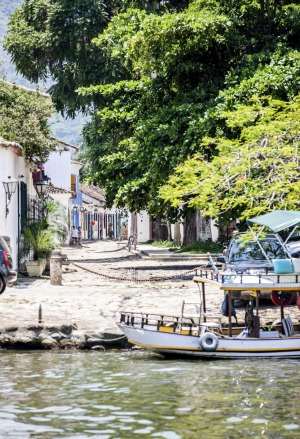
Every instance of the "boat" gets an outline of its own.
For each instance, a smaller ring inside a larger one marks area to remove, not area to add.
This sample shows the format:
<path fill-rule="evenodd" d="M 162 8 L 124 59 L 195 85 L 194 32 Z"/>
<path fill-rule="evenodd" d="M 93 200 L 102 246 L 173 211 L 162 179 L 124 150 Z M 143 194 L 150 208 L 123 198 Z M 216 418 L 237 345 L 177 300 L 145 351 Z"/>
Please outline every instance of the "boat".
<path fill-rule="evenodd" d="M 183 301 L 180 312 L 176 315 L 152 314 L 145 312 L 121 312 L 121 316 L 118 326 L 127 337 L 130 343 L 155 352 L 166 357 L 183 357 L 201 359 L 289 358 L 300 358 L 300 330 L 299 321 L 295 321 L 285 310 L 291 311 L 291 307 L 300 308 L 300 271 L 297 263 L 292 271 L 290 267 L 293 261 L 288 259 L 281 259 L 276 265 L 273 271 L 260 273 L 245 272 L 239 273 L 230 273 L 204 268 L 197 269 L 193 280 L 199 287 L 199 299 L 192 303 Z M 284 216 L 281 210 L 276 223 L 273 213 L 251 220 L 251 223 L 261 223 L 272 230 L 284 224 L 283 230 L 300 225 L 300 211 L 296 219 L 295 211 L 291 216 L 288 210 Z M 207 309 L 210 293 L 206 291 L 209 285 L 217 286 L 224 294 L 224 300 L 219 314 L 210 314 Z M 269 294 L 270 300 L 278 307 L 271 306 L 275 312 L 274 321 L 264 322 L 262 316 L 261 297 Z M 234 305 L 234 300 L 245 294 L 249 297 L 242 322 L 238 322 Z M 267 218 L 271 214 L 272 224 Z"/>

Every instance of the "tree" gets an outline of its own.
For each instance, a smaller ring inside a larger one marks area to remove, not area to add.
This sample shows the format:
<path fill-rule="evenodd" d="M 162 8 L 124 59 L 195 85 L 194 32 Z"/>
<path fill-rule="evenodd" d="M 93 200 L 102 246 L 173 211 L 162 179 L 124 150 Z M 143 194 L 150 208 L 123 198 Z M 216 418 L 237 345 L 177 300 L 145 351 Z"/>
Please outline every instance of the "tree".
<path fill-rule="evenodd" d="M 87 89 L 81 89 L 81 93 L 95 102 L 99 102 L 99 108 L 92 122 L 84 129 L 84 137 L 88 150 L 88 156 L 94 180 L 106 188 L 107 201 L 110 205 L 115 200 L 119 206 L 127 205 L 132 210 L 138 211 L 145 208 L 152 215 L 172 214 L 172 210 L 157 198 L 158 189 L 176 166 L 190 154 L 197 150 L 201 137 L 192 128 L 194 122 L 214 96 L 223 80 L 230 60 L 236 50 L 236 35 L 234 27 L 230 21 L 222 15 L 217 16 L 206 11 L 197 13 L 189 9 L 179 14 L 168 14 L 159 16 L 141 11 L 131 10 L 113 19 L 108 29 L 98 38 L 97 45 L 106 47 L 107 57 L 113 60 L 116 56 L 132 73 L 132 79 L 106 85 L 92 86 Z"/>
<path fill-rule="evenodd" d="M 262 99 L 254 96 L 252 100 L 252 105 L 239 105 L 235 111 L 223 113 L 227 125 L 232 128 L 238 128 L 240 132 L 239 138 L 233 140 L 223 137 L 203 140 L 205 144 L 214 143 L 218 152 L 210 161 L 202 154 L 198 154 L 177 168 L 176 173 L 161 190 L 161 196 L 175 206 L 185 203 L 194 208 L 199 208 L 207 215 L 222 217 L 227 215 L 244 219 L 277 209 L 290 210 L 297 210 L 300 206 L 300 165 L 300 94 L 293 102 L 289 103 L 266 97 Z"/>
<path fill-rule="evenodd" d="M 23 149 L 23 155 L 29 160 L 34 157 L 38 157 L 40 162 L 44 162 L 49 154 L 55 147 L 55 142 L 51 140 L 50 129 L 48 122 L 48 117 L 50 117 L 52 109 L 52 104 L 50 98 L 34 90 L 26 89 L 0 80 L 0 135 L 7 140 L 15 141 L 21 145 Z"/>
<path fill-rule="evenodd" d="M 252 97 L 263 101 L 265 95 L 270 97 L 261 105 L 266 113 L 276 100 L 291 101 L 299 92 L 299 82 L 293 79 L 299 75 L 299 6 L 286 0 L 243 0 L 196 0 L 181 11 L 126 9 L 128 2 L 116 7 L 101 30 L 101 35 L 94 39 L 90 34 L 85 41 L 85 17 L 78 5 L 82 5 L 82 0 L 69 7 L 67 0 L 40 1 L 26 0 L 24 8 L 12 19 L 6 46 L 17 62 L 20 54 L 19 68 L 27 75 L 36 72 L 40 76 L 48 70 L 57 79 L 56 98 L 58 107 L 71 113 L 90 104 L 94 110 L 92 120 L 84 130 L 85 151 L 90 168 L 90 178 L 105 188 L 108 204 L 116 201 L 119 206 L 127 205 L 132 211 L 144 208 L 152 215 L 165 214 L 175 219 L 179 205 L 189 206 L 183 196 L 183 203 L 175 204 L 171 197 L 158 198 L 159 190 L 179 164 L 187 160 L 186 166 L 205 160 L 206 168 L 220 156 L 225 160 L 222 144 L 240 149 L 249 144 L 241 136 L 246 126 L 228 124 L 226 113 L 234 113 L 248 105 Z M 65 45 L 60 46 L 52 29 L 53 23 Z M 98 1 L 94 2 L 101 17 L 102 11 Z M 250 145 L 254 148 L 260 140 L 258 136 Z M 62 26 L 75 19 L 75 26 Z M 46 15 L 43 21 L 38 16 L 44 11 Z M 29 61 L 35 66 L 27 72 Z M 75 95 L 74 90 L 79 87 L 80 95 Z M 16 26 L 20 21 L 21 33 Z M 83 15 L 82 25 L 78 18 Z M 35 13 L 36 2 L 39 9 Z M 93 30 L 97 31 L 96 21 Z"/>
<path fill-rule="evenodd" d="M 28 79 L 33 82 L 50 78 L 53 83 L 49 90 L 57 110 L 73 118 L 78 110 L 85 112 L 92 103 L 77 94 L 76 90 L 80 86 L 87 86 L 91 84 L 107 83 L 122 78 L 125 72 L 121 65 L 115 65 L 114 69 L 107 68 L 106 61 L 102 48 L 92 44 L 93 39 L 103 32 L 114 15 L 131 4 L 141 8 L 145 5 L 143 1 L 121 0 L 25 0 L 21 7 L 11 15 L 4 46 L 10 54 L 18 72 Z M 146 3 L 147 8 L 159 11 L 164 3 L 154 0 Z M 185 0 L 171 0 L 170 7 L 179 8 L 185 7 Z"/>

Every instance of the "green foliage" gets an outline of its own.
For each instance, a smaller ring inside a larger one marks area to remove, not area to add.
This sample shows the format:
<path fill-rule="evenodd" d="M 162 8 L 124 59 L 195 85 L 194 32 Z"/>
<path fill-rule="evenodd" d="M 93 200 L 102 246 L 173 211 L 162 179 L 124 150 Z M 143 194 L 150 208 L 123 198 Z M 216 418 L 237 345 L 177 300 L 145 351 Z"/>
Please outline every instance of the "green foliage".
<path fill-rule="evenodd" d="M 91 102 L 78 95 L 76 91 L 79 86 L 87 86 L 91 84 L 107 83 L 121 77 L 125 71 L 118 62 L 113 69 L 107 66 L 103 48 L 92 44 L 92 40 L 104 31 L 111 19 L 117 12 L 131 6 L 142 7 L 159 12 L 163 8 L 161 4 L 155 0 L 145 3 L 138 0 L 113 0 L 109 1 L 99 0 L 77 0 L 72 2 L 68 0 L 24 0 L 23 4 L 11 15 L 9 23 L 9 31 L 5 39 L 5 47 L 11 56 L 17 71 L 32 82 L 36 82 L 50 78 L 54 81 L 49 90 L 58 111 L 73 118 L 78 110 L 85 112 Z M 180 9 L 185 6 L 185 1 L 171 0 L 170 8 Z"/>
<path fill-rule="evenodd" d="M 109 27 L 97 40 L 97 44 L 106 47 L 106 55 L 113 65 L 116 58 L 127 68 L 131 69 L 133 79 L 106 85 L 92 86 L 87 89 L 81 89 L 81 93 L 102 104 L 92 122 L 84 129 L 84 137 L 87 148 L 87 154 L 93 180 L 106 189 L 108 205 L 115 201 L 121 206 L 127 205 L 132 210 L 138 211 L 145 208 L 150 214 L 157 215 L 167 212 L 171 214 L 172 209 L 156 197 L 158 189 L 176 166 L 190 154 L 196 151 L 201 137 L 191 128 L 194 121 L 205 107 L 203 103 L 216 93 L 224 72 L 227 61 L 235 51 L 236 43 L 235 32 L 228 18 L 203 12 L 193 13 L 187 10 L 179 14 L 167 14 L 160 16 L 139 11 L 129 10 L 112 21 Z"/>
<path fill-rule="evenodd" d="M 208 161 L 204 154 L 198 154 L 177 168 L 175 175 L 170 178 L 168 184 L 161 189 L 161 196 L 175 206 L 179 206 L 183 201 L 192 207 L 200 208 L 204 214 L 213 216 L 224 215 L 239 216 L 243 219 L 277 209 L 288 210 L 299 210 L 300 183 L 299 178 L 300 140 L 299 134 L 300 124 L 300 94 L 293 102 L 289 103 L 266 97 L 260 99 L 255 95 L 252 100 L 252 104 L 237 106 L 236 110 L 222 114 L 228 127 L 238 130 L 238 135 L 235 140 L 222 137 L 211 139 L 204 139 L 203 144 L 206 148 L 212 143 L 216 146 L 218 154 Z"/>
<path fill-rule="evenodd" d="M 183 247 L 180 251 L 180 253 L 188 253 L 192 254 L 205 253 L 217 253 L 221 252 L 221 248 L 219 244 L 210 240 L 205 241 L 193 243 L 193 244 Z"/>
<path fill-rule="evenodd" d="M 50 99 L 45 97 L 34 91 L 30 92 L 22 88 L 8 84 L 0 79 L 0 135 L 7 140 L 16 141 L 23 147 L 23 153 L 26 158 L 38 157 L 42 163 L 54 148 L 56 143 L 50 140 L 50 130 L 47 118 L 51 115 L 52 105 Z"/>
<path fill-rule="evenodd" d="M 172 249 L 179 249 L 180 247 L 172 241 L 152 241 L 151 244 L 155 247 L 165 248 Z"/>
<path fill-rule="evenodd" d="M 66 240 L 68 233 L 68 218 L 66 212 L 65 207 L 57 201 L 52 200 L 48 200 L 45 204 L 45 208 L 46 216 L 45 220 L 47 225 L 47 228 L 51 230 L 55 237 L 56 241 L 63 242 Z"/>
<path fill-rule="evenodd" d="M 58 202 L 51 200 L 47 200 L 44 207 L 45 213 L 45 218 L 37 220 L 37 219 L 29 220 L 23 229 L 23 234 L 21 242 L 21 257 L 32 256 L 33 260 L 37 260 L 40 258 L 45 258 L 50 254 L 53 249 L 57 247 L 60 242 L 64 242 L 68 234 L 67 221 L 67 216 L 64 207 Z"/>
<path fill-rule="evenodd" d="M 58 109 L 73 114 L 76 109 L 91 105 L 94 114 L 84 130 L 84 153 L 89 170 L 84 177 L 106 189 L 108 205 L 128 206 L 134 212 L 145 208 L 150 214 L 175 216 L 182 207 L 201 208 L 209 215 L 221 215 L 221 220 L 286 206 L 295 207 L 298 194 L 297 166 L 298 152 L 298 100 L 293 101 L 300 91 L 299 22 L 299 5 L 286 0 L 236 0 L 196 0 L 189 5 L 174 1 L 168 11 L 155 2 L 149 2 L 146 9 L 140 2 L 103 3 L 98 0 L 81 0 L 71 3 L 66 0 L 25 0 L 24 6 L 12 16 L 6 45 L 20 71 L 32 79 L 41 78 L 49 73 L 55 81 L 52 91 Z M 170 177 L 169 184 L 161 188 Z"/>
<path fill-rule="evenodd" d="M 55 241 L 55 235 L 51 229 L 47 228 L 47 223 L 44 221 L 32 221 L 27 224 L 23 229 L 23 235 L 21 243 L 21 257 L 25 257 L 32 254 L 33 260 L 37 260 L 41 258 L 47 257 L 56 246 Z"/>

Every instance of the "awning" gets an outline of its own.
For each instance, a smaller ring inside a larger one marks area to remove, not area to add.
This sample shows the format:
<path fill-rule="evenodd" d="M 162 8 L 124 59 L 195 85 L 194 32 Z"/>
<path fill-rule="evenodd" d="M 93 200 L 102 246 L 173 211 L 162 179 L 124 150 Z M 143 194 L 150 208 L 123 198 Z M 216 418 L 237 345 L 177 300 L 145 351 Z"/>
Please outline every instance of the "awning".
<path fill-rule="evenodd" d="M 293 227 L 297 226 L 300 222 L 300 211 L 290 211 L 279 210 L 254 218 L 247 220 L 248 223 L 259 224 L 267 227 L 276 233 L 283 230 Z"/>

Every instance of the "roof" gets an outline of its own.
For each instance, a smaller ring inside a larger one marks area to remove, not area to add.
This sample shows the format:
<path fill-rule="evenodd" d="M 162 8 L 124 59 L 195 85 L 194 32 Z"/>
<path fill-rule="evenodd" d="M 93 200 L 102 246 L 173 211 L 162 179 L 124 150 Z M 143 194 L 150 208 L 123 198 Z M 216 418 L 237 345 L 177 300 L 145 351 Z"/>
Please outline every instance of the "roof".
<path fill-rule="evenodd" d="M 79 147 L 77 147 L 73 145 L 62 140 L 58 139 L 54 137 L 51 137 L 51 139 L 56 140 L 60 145 L 63 149 L 64 150 L 68 150 L 73 149 L 75 151 L 79 151 Z"/>
<path fill-rule="evenodd" d="M 278 210 L 267 214 L 254 218 L 247 220 L 248 223 L 259 224 L 267 227 L 276 233 L 283 230 L 287 229 L 291 227 L 295 227 L 296 225 L 300 224 L 300 211 L 292 211 Z"/>
<path fill-rule="evenodd" d="M 50 182 L 48 185 L 48 189 L 49 193 L 54 194 L 67 194 L 74 195 L 76 194 L 72 191 L 70 191 L 68 190 L 63 188 L 59 188 L 55 186 Z"/>
<path fill-rule="evenodd" d="M 13 88 L 18 88 L 23 90 L 29 93 L 36 94 L 37 94 L 48 99 L 51 99 L 51 96 L 48 94 L 40 91 L 36 89 L 28 88 L 24 86 L 18 85 L 19 84 L 9 82 L 3 79 L 0 79 L 0 82 L 4 83 L 4 84 Z"/>
<path fill-rule="evenodd" d="M 97 200 L 105 202 L 105 196 L 103 190 L 96 186 L 92 185 L 88 185 L 80 184 L 80 191 L 84 194 L 89 196 Z"/>
<path fill-rule="evenodd" d="M 8 141 L 0 137 L 0 146 L 11 149 L 16 155 L 21 156 L 22 156 L 22 146 L 17 143 L 17 142 Z"/>

